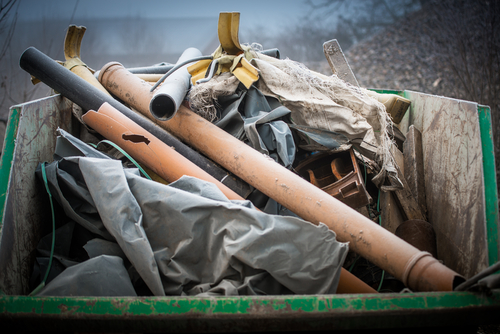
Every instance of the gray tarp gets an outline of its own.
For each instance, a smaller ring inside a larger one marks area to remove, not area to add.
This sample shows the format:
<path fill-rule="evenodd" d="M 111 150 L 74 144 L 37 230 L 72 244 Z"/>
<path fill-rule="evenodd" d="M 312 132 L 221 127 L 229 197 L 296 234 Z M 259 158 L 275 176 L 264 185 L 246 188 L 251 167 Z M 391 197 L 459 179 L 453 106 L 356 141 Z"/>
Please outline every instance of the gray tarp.
<path fill-rule="evenodd" d="M 57 192 L 65 211 L 71 213 L 75 221 L 104 237 L 116 241 L 154 295 L 201 295 L 278 294 L 292 293 L 303 294 L 315 294 L 336 293 L 342 264 L 348 251 L 348 245 L 336 241 L 335 233 L 322 224 L 316 226 L 299 218 L 270 215 L 255 209 L 250 201 L 230 201 L 213 184 L 190 177 L 184 177 L 167 186 L 141 177 L 136 169 L 123 169 L 120 161 L 104 158 L 73 156 L 57 160 L 47 166 L 47 173 L 51 190 Z M 79 142 L 74 137 L 70 140 L 59 137 L 66 144 Z M 61 130 L 63 137 L 72 137 Z M 93 152 L 89 146 L 84 149 Z"/>
<path fill-rule="evenodd" d="M 136 294 L 123 263 L 121 258 L 113 256 L 102 255 L 94 258 L 68 268 L 62 273 L 56 277 L 36 295 L 40 296 L 136 296 Z"/>
<path fill-rule="evenodd" d="M 277 100 L 272 97 L 265 97 L 259 90 L 252 86 L 248 90 L 244 89 L 237 89 L 235 93 L 228 96 L 222 96 L 219 100 L 220 110 L 218 116 L 218 121 L 213 123 L 235 137 L 245 142 L 258 151 L 272 157 L 278 162 L 288 168 L 290 168 L 295 158 L 295 153 L 296 149 L 292 134 L 287 124 L 282 119 L 289 117 L 290 110 L 280 104 Z"/>

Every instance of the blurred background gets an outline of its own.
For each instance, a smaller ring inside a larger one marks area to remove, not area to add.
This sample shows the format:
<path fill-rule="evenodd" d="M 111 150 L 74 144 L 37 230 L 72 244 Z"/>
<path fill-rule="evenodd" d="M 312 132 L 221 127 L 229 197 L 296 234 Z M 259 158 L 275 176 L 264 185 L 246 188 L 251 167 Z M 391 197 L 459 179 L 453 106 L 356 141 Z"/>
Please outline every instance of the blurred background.
<path fill-rule="evenodd" d="M 278 48 L 282 56 L 302 63 L 312 69 L 330 76 L 331 72 L 323 52 L 323 43 L 332 39 L 338 40 L 361 87 L 416 91 L 474 101 L 491 107 L 496 151 L 496 156 L 500 158 L 500 123 L 499 118 L 500 96 L 500 2 L 485 0 L 439 0 L 307 0 L 267 1 L 257 0 L 241 2 L 217 0 L 211 1 L 56 0 L 48 1 L 24 0 L 0 0 L 0 136 L 3 141 L 3 130 L 11 106 L 51 94 L 50 89 L 43 84 L 33 85 L 28 74 L 19 68 L 19 58 L 26 48 L 33 46 L 54 59 L 64 60 L 63 48 L 66 31 L 70 24 L 85 26 L 87 30 L 82 42 L 81 58 L 91 69 L 98 70 L 109 61 L 118 61 L 127 67 L 152 65 L 162 62 L 175 63 L 184 49 L 195 46 L 208 56 L 218 47 L 217 26 L 219 13 L 236 11 L 241 13 L 239 37 L 241 43 L 259 43 L 264 49 Z"/>

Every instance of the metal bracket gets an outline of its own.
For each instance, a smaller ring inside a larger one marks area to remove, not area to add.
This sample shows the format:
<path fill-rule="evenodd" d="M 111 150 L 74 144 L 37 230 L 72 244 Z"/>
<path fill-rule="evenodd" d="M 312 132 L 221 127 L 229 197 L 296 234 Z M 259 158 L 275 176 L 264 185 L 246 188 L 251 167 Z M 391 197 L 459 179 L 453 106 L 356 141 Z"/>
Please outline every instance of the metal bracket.
<path fill-rule="evenodd" d="M 188 68 L 188 72 L 192 75 L 191 81 L 193 85 L 209 81 L 215 73 L 212 69 L 218 66 L 217 73 L 231 71 L 246 88 L 250 88 L 252 84 L 258 80 L 259 76 L 259 72 L 245 57 L 245 49 L 240 45 L 238 36 L 239 28 L 239 23 L 240 13 L 236 12 L 223 12 L 219 14 L 218 29 L 218 35 L 220 46 L 214 54 L 214 61 L 221 58 L 221 61 L 218 61 L 217 66 L 213 66 L 209 69 L 211 62 L 206 60 L 202 60 Z"/>

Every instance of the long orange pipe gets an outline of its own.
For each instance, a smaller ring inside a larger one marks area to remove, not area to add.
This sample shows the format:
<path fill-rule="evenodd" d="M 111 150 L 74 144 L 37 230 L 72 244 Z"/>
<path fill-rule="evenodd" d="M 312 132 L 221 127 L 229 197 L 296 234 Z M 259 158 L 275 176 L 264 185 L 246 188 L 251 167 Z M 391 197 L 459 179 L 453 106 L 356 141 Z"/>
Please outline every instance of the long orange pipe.
<path fill-rule="evenodd" d="M 414 291 L 450 291 L 463 280 L 461 276 L 445 266 L 427 253 L 422 252 L 323 191 L 277 163 L 272 159 L 263 155 L 188 109 L 182 106 L 170 121 L 155 121 L 161 126 L 191 145 L 262 192 L 283 205 L 304 219 L 316 224 L 323 223 L 336 233 L 339 240 L 350 243 L 350 248 L 398 279 Z M 103 86 L 147 117 L 153 118 L 148 109 L 151 93 L 145 88 L 150 86 L 136 77 L 118 63 L 105 65 L 101 70 L 99 79 Z"/>
<path fill-rule="evenodd" d="M 228 199 L 237 200 L 243 200 L 243 198 L 183 156 L 118 111 L 108 103 L 104 103 L 99 109 L 98 112 L 90 110 L 82 116 L 84 122 L 106 138 L 115 143 L 129 153 L 132 157 L 152 170 L 166 181 L 170 183 L 185 175 L 191 176 L 214 183 L 224 194 Z"/>
<path fill-rule="evenodd" d="M 169 182 L 172 182 L 178 179 L 183 175 L 188 175 L 214 183 L 229 199 L 245 200 L 216 179 L 188 160 L 164 143 L 148 132 L 107 103 L 104 103 L 97 112 L 91 110 L 82 116 L 85 123 L 105 137 L 118 145 L 130 154 L 135 159 L 142 163 Z M 344 269 L 342 268 L 340 279 L 337 289 L 337 293 L 376 293 L 375 290 Z"/>

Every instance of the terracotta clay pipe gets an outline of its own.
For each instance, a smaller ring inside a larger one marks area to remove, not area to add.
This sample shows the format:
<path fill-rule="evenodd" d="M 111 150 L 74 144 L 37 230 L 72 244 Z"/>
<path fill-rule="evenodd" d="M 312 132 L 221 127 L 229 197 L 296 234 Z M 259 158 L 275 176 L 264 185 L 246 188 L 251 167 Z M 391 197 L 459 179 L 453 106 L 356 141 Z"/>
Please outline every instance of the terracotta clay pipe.
<path fill-rule="evenodd" d="M 157 121 L 158 124 L 199 150 L 218 163 L 304 219 L 316 224 L 321 222 L 337 233 L 339 241 L 350 242 L 350 248 L 403 282 L 406 286 L 415 291 L 450 291 L 463 280 L 461 276 L 442 264 L 428 253 L 422 252 L 370 220 L 269 158 L 263 155 L 188 109 L 182 106 L 170 121 Z M 107 89 L 134 108 L 148 117 L 153 118 L 148 109 L 151 95 L 148 89 L 149 85 L 140 80 L 117 63 L 107 65 L 101 70 L 100 81 Z"/>
<path fill-rule="evenodd" d="M 105 137 L 118 145 L 134 157 L 135 159 L 144 164 L 160 176 L 169 182 L 172 182 L 178 179 L 183 175 L 188 175 L 214 183 L 229 199 L 242 200 L 244 199 L 195 165 L 164 143 L 152 135 L 107 103 L 104 103 L 97 112 L 91 110 L 83 115 L 83 121 L 88 125 Z M 337 289 L 337 293 L 375 293 L 377 292 L 349 272 L 342 268 L 339 283 Z"/>
<path fill-rule="evenodd" d="M 243 198 L 180 154 L 118 111 L 108 103 L 103 103 L 98 112 L 90 110 L 82 116 L 83 121 L 103 136 L 118 145 L 131 155 L 132 157 L 145 165 L 169 183 L 174 181 L 185 175 L 191 176 L 214 183 L 224 194 L 228 199 L 237 200 L 243 200 Z"/>

